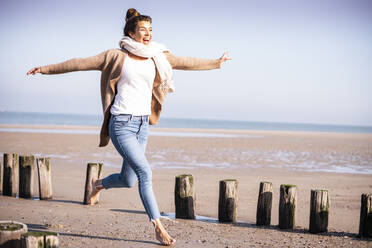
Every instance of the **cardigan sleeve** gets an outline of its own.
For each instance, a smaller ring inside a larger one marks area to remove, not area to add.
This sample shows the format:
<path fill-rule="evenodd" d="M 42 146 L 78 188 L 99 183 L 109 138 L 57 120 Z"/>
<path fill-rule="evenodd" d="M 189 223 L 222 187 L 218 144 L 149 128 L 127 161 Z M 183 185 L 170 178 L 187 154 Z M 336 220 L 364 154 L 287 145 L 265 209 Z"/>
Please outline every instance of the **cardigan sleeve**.
<path fill-rule="evenodd" d="M 221 67 L 221 63 L 220 63 L 219 59 L 205 59 L 189 57 L 183 57 L 174 55 L 170 53 L 165 53 L 166 56 L 173 69 L 184 70 L 206 70 L 217 69 Z"/>
<path fill-rule="evenodd" d="M 77 71 L 98 70 L 102 70 L 104 66 L 106 60 L 106 56 L 108 52 L 109 51 L 105 51 L 95 56 L 84 58 L 74 58 L 60 63 L 43 66 L 40 67 L 42 75 L 43 74 L 57 74 L 70 72 Z"/>

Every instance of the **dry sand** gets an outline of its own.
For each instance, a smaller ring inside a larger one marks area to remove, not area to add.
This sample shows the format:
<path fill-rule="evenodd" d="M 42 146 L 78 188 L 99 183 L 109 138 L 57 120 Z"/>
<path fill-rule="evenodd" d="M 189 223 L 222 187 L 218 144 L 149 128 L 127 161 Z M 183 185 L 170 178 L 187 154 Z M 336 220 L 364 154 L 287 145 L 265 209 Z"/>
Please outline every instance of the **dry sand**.
<path fill-rule="evenodd" d="M 150 162 L 153 166 L 153 183 L 160 210 L 165 213 L 174 213 L 173 193 L 175 175 L 188 173 L 195 177 L 197 212 L 201 220 L 163 219 L 164 223 L 171 235 L 177 239 L 176 247 L 372 247 L 371 239 L 360 239 L 356 237 L 359 226 L 360 204 L 360 194 L 372 191 L 372 134 L 353 134 L 298 132 L 240 131 L 202 130 L 177 130 L 153 129 L 152 132 L 177 132 L 188 133 L 190 137 L 164 136 L 150 135 L 147 153 Z M 32 230 L 49 230 L 59 232 L 61 247 L 159 247 L 154 238 L 153 228 L 143 209 L 136 186 L 131 189 L 113 189 L 102 192 L 99 205 L 91 206 L 82 205 L 84 190 L 86 163 L 91 162 L 101 162 L 105 163 L 103 176 L 120 171 L 121 159 L 111 144 L 104 148 L 98 148 L 98 134 L 75 134 L 0 132 L 0 152 L 5 153 L 29 154 L 51 157 L 53 186 L 53 201 L 29 200 L 0 196 L 0 220 L 13 220 L 25 223 Z M 238 192 L 239 198 L 237 213 L 238 223 L 232 224 L 221 224 L 216 222 L 218 207 L 218 181 L 226 178 L 234 178 L 239 180 Z M 308 233 L 310 205 L 310 189 L 329 189 L 331 203 L 328 233 L 316 235 Z M 298 188 L 298 196 L 296 226 L 295 230 L 281 230 L 277 228 L 279 192 L 280 184 L 295 184 Z M 262 180 L 273 182 L 274 190 L 271 227 L 259 228 L 255 226 L 256 208 L 259 184 Z M 86 127 L 63 127 L 64 130 L 86 130 Z M 23 127 L 15 128 L 58 129 L 62 127 Z M 208 131 L 212 137 L 195 137 Z M 355 173 L 335 173 L 335 171 L 353 172 Z M 227 137 L 215 137 L 222 133 Z M 10 127 L 1 124 L 0 128 Z M 97 131 L 95 127 L 88 130 Z"/>

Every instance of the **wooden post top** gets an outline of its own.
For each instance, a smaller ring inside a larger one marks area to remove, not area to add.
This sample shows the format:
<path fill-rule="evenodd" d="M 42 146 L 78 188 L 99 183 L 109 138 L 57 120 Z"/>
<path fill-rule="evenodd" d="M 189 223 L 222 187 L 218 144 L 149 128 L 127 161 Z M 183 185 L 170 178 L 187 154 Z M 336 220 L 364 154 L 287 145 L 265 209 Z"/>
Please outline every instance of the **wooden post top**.
<path fill-rule="evenodd" d="M 292 188 L 293 187 L 297 188 L 297 185 L 285 184 L 281 184 L 280 187 L 283 188 Z"/>
<path fill-rule="evenodd" d="M 190 174 L 183 174 L 176 176 L 179 178 L 189 177 L 192 177 L 192 175 Z"/>
<path fill-rule="evenodd" d="M 238 180 L 236 179 L 223 179 L 225 180 L 220 180 L 220 182 L 230 182 L 228 181 L 234 182 L 238 182 Z"/>
<path fill-rule="evenodd" d="M 20 161 L 19 165 L 22 166 L 33 166 L 34 164 L 35 159 L 34 155 L 19 155 L 19 163 Z"/>

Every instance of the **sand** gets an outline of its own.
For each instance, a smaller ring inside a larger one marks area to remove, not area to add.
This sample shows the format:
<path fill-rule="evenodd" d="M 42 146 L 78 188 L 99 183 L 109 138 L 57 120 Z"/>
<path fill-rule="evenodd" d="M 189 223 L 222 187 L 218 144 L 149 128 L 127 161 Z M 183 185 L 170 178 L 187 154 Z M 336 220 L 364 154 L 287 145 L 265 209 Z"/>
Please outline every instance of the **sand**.
<path fill-rule="evenodd" d="M 153 186 L 160 210 L 169 217 L 162 220 L 170 234 L 177 239 L 176 247 L 372 247 L 371 239 L 358 239 L 361 193 L 372 192 L 372 134 L 317 133 L 313 132 L 198 130 L 156 128 L 151 130 L 153 135 L 149 137 L 147 156 L 153 167 Z M 90 130 L 94 133 L 98 128 L 77 127 L 13 126 L 0 125 L 0 128 L 49 129 L 67 130 L 65 133 L 0 132 L 0 152 L 5 153 L 32 154 L 39 157 L 50 157 L 52 166 L 53 200 L 49 201 L 31 200 L 0 196 L 0 220 L 13 220 L 25 223 L 32 230 L 48 230 L 58 232 L 62 247 L 158 247 L 158 242 L 155 241 L 153 227 L 144 211 L 136 186 L 130 189 L 110 189 L 101 194 L 100 203 L 94 206 L 82 205 L 84 191 L 86 164 L 90 162 L 104 162 L 103 177 L 120 170 L 121 159 L 111 144 L 103 148 L 98 148 L 98 134 L 92 134 L 69 134 L 68 130 Z M 186 173 L 192 174 L 195 180 L 197 220 L 183 220 L 171 218 L 174 213 L 173 193 L 175 176 Z M 331 203 L 328 232 L 323 234 L 308 234 L 311 189 L 329 189 Z M 238 179 L 238 193 L 237 224 L 221 224 L 216 221 L 218 214 L 218 181 L 227 178 Z M 277 227 L 278 223 L 279 188 L 281 184 L 295 184 L 298 188 L 298 196 L 296 226 L 295 230 L 281 230 Z M 260 181 L 271 181 L 274 187 L 271 226 L 263 228 L 255 227 L 257 200 Z M 174 136 L 163 136 L 170 131 Z M 38 192 L 35 184 L 36 197 Z"/>

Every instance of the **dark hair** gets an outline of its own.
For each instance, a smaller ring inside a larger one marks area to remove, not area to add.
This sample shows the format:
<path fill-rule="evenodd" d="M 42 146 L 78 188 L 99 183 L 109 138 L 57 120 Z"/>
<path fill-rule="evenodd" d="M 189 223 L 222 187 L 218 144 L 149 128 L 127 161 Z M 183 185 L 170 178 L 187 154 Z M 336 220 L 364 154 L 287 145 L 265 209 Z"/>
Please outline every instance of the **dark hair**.
<path fill-rule="evenodd" d="M 129 10 L 128 8 L 126 15 L 126 19 L 125 17 L 126 23 L 123 32 L 125 36 L 129 36 L 129 32 L 135 33 L 138 23 L 138 22 L 143 21 L 147 21 L 151 23 L 152 23 L 152 20 L 150 16 L 142 15 L 135 9 L 134 8 L 130 8 Z"/>

